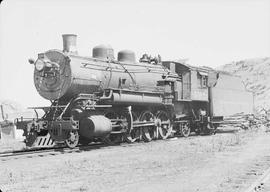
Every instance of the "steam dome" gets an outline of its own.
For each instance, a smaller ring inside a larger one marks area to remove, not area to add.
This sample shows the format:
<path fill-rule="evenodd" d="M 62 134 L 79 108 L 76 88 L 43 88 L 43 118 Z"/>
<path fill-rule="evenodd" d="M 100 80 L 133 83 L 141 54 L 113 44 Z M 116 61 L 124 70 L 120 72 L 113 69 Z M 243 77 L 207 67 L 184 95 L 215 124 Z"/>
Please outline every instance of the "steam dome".
<path fill-rule="evenodd" d="M 112 47 L 108 45 L 97 45 L 99 46 L 95 46 L 93 49 L 93 50 L 92 54 L 93 58 L 104 59 L 114 59 L 114 51 Z"/>
<path fill-rule="evenodd" d="M 126 62 L 135 63 L 136 61 L 135 57 L 135 53 L 133 51 L 129 50 L 121 50 L 123 51 L 119 51 L 118 54 L 118 61 L 122 62 Z"/>

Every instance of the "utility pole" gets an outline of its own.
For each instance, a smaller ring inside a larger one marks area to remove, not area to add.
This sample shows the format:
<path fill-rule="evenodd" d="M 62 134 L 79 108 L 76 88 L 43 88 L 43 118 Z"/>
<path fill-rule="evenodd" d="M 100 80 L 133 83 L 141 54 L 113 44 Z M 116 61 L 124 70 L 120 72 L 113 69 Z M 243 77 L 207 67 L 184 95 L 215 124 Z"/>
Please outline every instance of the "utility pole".
<path fill-rule="evenodd" d="M 4 122 L 3 106 L 3 105 L 0 105 L 1 113 L 1 115 Z M 2 137 L 2 127 L 0 123 L 0 140 Z"/>
<path fill-rule="evenodd" d="M 3 107 L 3 105 L 0 105 L 1 111 L 2 120 L 4 121 L 5 119 Z"/>
<path fill-rule="evenodd" d="M 255 95 L 256 95 L 255 91 L 251 92 L 253 93 L 253 113 L 255 116 Z"/>

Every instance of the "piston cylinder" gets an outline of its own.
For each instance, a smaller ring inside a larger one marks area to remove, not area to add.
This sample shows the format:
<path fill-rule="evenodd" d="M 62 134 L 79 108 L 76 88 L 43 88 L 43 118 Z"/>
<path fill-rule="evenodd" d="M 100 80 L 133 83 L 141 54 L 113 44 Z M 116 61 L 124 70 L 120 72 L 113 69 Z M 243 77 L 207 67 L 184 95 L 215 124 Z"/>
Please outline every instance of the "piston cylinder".
<path fill-rule="evenodd" d="M 94 115 L 92 116 L 86 117 L 80 121 L 79 133 L 85 137 L 91 139 L 94 137 L 98 137 L 99 138 L 107 136 L 112 130 L 112 125 L 110 119 L 109 119 L 102 115 Z"/>

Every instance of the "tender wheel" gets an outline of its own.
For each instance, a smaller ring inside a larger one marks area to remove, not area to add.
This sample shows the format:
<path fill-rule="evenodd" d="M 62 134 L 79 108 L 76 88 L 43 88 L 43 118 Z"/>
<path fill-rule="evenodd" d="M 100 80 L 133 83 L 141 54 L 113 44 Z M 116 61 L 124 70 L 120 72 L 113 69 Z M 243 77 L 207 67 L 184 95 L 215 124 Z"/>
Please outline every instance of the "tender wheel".
<path fill-rule="evenodd" d="M 149 142 L 156 138 L 157 133 L 155 132 L 157 132 L 155 127 L 153 126 L 147 126 L 142 128 L 142 136 L 144 141 Z M 153 114 L 149 111 L 144 111 L 141 115 L 139 119 L 140 119 L 141 122 L 154 122 L 155 118 Z"/>
<path fill-rule="evenodd" d="M 195 129 L 195 131 L 196 135 L 200 135 L 201 133 L 201 129 L 199 127 Z"/>
<path fill-rule="evenodd" d="M 77 130 L 73 130 L 69 132 L 69 138 L 66 140 L 65 141 L 66 145 L 70 148 L 74 148 L 78 145 L 79 141 L 79 135 Z"/>
<path fill-rule="evenodd" d="M 170 136 L 172 132 L 172 128 L 170 119 L 168 115 L 165 111 L 159 111 L 156 116 L 156 123 L 157 121 L 156 125 L 158 128 L 159 135 L 161 139 L 166 139 Z"/>
<path fill-rule="evenodd" d="M 213 134 L 211 133 L 215 130 L 211 127 L 213 126 L 209 123 L 204 123 L 200 125 L 202 130 L 201 133 L 201 135 L 208 135 Z"/>
<path fill-rule="evenodd" d="M 213 132 L 214 136 L 217 132 L 217 130 L 219 126 L 219 124 L 213 124 L 214 129 Z"/>
<path fill-rule="evenodd" d="M 210 122 L 208 122 L 206 127 L 207 131 L 207 133 L 208 135 L 215 134 L 216 130 L 216 127 Z"/>
<path fill-rule="evenodd" d="M 183 123 L 185 124 L 180 124 L 180 128 L 181 134 L 182 136 L 187 137 L 189 136 L 191 131 L 190 128 L 189 124 L 187 123 Z"/>

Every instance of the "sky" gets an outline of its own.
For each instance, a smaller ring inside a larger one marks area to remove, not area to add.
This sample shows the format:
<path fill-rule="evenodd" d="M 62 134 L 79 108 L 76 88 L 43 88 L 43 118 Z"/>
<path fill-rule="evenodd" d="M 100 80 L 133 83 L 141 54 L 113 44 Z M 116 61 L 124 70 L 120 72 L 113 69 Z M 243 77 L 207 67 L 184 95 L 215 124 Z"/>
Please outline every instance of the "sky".
<path fill-rule="evenodd" d="M 0 5 L 0 100 L 8 99 L 19 103 L 24 106 L 41 106 L 50 104 L 38 94 L 34 86 L 33 77 L 34 66 L 28 63 L 29 58 L 37 59 L 37 54 L 50 49 L 62 49 L 62 34 L 73 33 L 78 35 L 77 48 L 79 55 L 91 56 L 93 47 L 100 44 L 109 44 L 114 48 L 115 54 L 122 49 L 129 49 L 134 51 L 138 60 L 144 52 L 153 55 L 160 54 L 163 60 L 187 59 L 190 65 L 216 67 L 228 63 L 249 58 L 270 57 L 270 0 L 136 0 L 75 0 L 4 0 Z"/>

